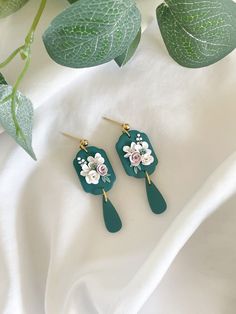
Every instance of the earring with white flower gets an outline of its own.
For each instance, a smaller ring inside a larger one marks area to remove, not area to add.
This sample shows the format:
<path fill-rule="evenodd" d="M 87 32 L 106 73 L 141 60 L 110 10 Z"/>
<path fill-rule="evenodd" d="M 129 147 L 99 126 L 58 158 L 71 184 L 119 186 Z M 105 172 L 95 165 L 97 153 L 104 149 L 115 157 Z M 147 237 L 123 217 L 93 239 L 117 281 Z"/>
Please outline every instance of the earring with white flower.
<path fill-rule="evenodd" d="M 74 167 L 78 176 L 84 191 L 96 195 L 102 195 L 103 199 L 103 216 L 106 227 L 108 231 L 113 233 L 119 231 L 122 226 L 121 220 L 115 208 L 111 202 L 108 198 L 107 192 L 111 189 L 116 179 L 116 177 L 113 169 L 107 155 L 104 150 L 101 149 L 94 146 L 89 146 L 88 140 L 80 140 L 80 150 L 77 154 L 73 162 Z M 76 137 L 63 133 L 65 135 L 78 140 Z"/>
<path fill-rule="evenodd" d="M 116 149 L 119 156 L 122 164 L 127 175 L 132 176 L 136 178 L 144 178 L 146 183 L 146 189 L 148 201 L 151 209 L 155 214 L 161 214 L 166 210 L 167 206 L 165 201 L 162 195 L 152 181 L 150 177 L 154 172 L 158 163 L 158 160 L 148 137 L 145 133 L 135 130 L 130 130 L 130 127 L 128 123 L 120 123 L 116 121 L 109 118 L 104 117 L 105 120 L 118 124 L 122 127 L 122 134 L 119 139 L 116 145 Z"/>

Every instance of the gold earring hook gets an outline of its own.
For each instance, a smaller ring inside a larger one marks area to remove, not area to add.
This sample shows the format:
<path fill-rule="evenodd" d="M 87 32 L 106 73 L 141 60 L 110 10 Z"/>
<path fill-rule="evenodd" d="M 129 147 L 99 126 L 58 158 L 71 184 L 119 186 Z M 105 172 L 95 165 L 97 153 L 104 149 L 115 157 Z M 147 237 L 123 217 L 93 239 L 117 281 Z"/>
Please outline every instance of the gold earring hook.
<path fill-rule="evenodd" d="M 81 139 L 72 135 L 67 133 L 61 132 L 61 134 L 69 138 L 79 141 L 80 145 L 80 148 L 87 152 L 88 152 L 86 148 L 89 144 L 88 140 L 84 139 Z"/>
<path fill-rule="evenodd" d="M 129 138 L 130 136 L 130 132 L 129 134 L 130 126 L 128 123 L 121 123 L 112 119 L 107 117 L 103 117 L 104 120 L 120 125 L 122 128 L 122 132 L 127 134 L 128 136 Z"/>

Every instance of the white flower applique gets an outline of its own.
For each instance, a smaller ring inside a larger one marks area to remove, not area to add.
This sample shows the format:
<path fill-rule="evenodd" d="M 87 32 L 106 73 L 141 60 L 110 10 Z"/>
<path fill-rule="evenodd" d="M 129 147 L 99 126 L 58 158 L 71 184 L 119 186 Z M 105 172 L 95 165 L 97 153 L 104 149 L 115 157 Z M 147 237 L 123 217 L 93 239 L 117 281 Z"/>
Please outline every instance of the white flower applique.
<path fill-rule="evenodd" d="M 138 171 L 141 171 L 141 165 L 147 166 L 152 164 L 154 161 L 154 157 L 152 156 L 152 152 L 149 148 L 149 146 L 147 142 L 143 141 L 141 135 L 137 134 L 136 142 L 132 142 L 130 146 L 125 146 L 124 145 L 123 150 L 125 153 L 124 158 L 129 158 L 130 162 L 130 166 L 133 167 L 134 171 L 137 175 Z"/>
<path fill-rule="evenodd" d="M 110 183 L 110 180 L 107 166 L 104 164 L 105 160 L 104 159 L 101 155 L 100 153 L 96 153 L 94 157 L 90 156 L 87 157 L 87 161 L 83 159 L 80 157 L 77 158 L 78 162 L 81 166 L 82 169 L 80 173 L 81 176 L 85 177 L 86 182 L 89 184 L 98 184 L 101 178 L 104 183 L 106 182 Z"/>

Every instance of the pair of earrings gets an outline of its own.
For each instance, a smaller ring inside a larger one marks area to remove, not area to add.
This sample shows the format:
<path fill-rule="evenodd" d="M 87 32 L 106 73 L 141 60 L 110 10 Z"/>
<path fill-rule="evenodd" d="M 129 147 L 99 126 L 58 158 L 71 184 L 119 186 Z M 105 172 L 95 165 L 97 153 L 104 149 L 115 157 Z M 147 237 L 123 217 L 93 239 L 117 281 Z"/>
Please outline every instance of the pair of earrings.
<path fill-rule="evenodd" d="M 74 167 L 76 171 L 84 191 L 96 195 L 102 195 L 103 199 L 103 214 L 105 225 L 108 231 L 112 233 L 117 232 L 122 228 L 122 222 L 115 208 L 109 199 L 107 193 L 112 187 L 116 179 L 114 171 L 106 153 L 104 150 L 94 146 L 89 146 L 88 140 L 80 140 L 80 150 L 77 154 L 73 162 Z M 160 192 L 151 180 L 150 175 L 154 172 L 158 162 L 158 160 L 148 137 L 145 133 L 135 130 L 130 130 L 129 124 L 125 123 L 120 123 L 108 118 L 103 117 L 106 120 L 118 124 L 122 127 L 122 133 L 116 145 L 116 149 L 122 164 L 127 175 L 137 178 L 144 178 L 146 183 L 146 189 L 148 201 L 151 209 L 155 214 L 160 214 L 166 210 L 167 206 L 165 201 Z M 77 139 L 76 138 L 63 132 L 64 135 Z"/>

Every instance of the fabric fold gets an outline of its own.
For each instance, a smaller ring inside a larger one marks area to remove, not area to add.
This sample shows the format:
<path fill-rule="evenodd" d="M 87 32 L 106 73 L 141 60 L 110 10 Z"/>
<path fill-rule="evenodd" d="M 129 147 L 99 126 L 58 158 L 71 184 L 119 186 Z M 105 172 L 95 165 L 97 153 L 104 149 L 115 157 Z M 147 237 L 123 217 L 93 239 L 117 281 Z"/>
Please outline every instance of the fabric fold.
<path fill-rule="evenodd" d="M 118 302 L 109 309 L 107 313 L 122 314 L 137 314 L 141 308 L 148 299 L 160 282 L 178 253 L 200 225 L 208 217 L 216 211 L 226 201 L 236 194 L 236 151 L 231 156 L 224 161 L 206 181 L 204 184 L 179 214 L 162 237 L 151 254 L 119 296 Z"/>

